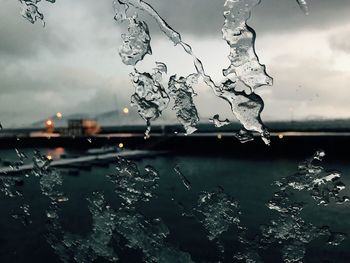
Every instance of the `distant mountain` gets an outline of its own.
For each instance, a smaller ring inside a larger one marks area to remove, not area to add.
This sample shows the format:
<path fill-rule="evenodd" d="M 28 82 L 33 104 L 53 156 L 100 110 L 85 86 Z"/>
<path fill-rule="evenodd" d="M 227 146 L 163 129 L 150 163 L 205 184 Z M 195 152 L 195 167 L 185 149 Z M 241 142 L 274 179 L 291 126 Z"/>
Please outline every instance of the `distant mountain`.
<path fill-rule="evenodd" d="M 61 119 L 56 116 L 51 116 L 50 120 L 54 121 L 55 127 L 66 127 L 69 119 L 96 119 L 101 127 L 107 127 L 128 126 L 137 125 L 145 126 L 145 121 L 142 119 L 134 108 L 130 108 L 127 114 L 119 110 L 110 111 L 97 114 L 81 113 L 77 113 L 68 115 L 64 115 Z M 266 126 L 272 131 L 284 131 L 288 130 L 299 131 L 350 131 L 350 119 L 326 119 L 317 118 L 311 119 L 291 121 L 265 121 Z M 201 120 L 205 120 L 198 125 L 198 128 L 203 131 L 215 129 L 216 130 L 228 131 L 240 129 L 241 125 L 236 121 L 232 121 L 230 125 L 225 126 L 219 129 L 215 128 L 212 124 L 207 122 L 208 118 L 201 116 Z M 152 123 L 152 126 L 168 124 L 175 125 L 179 124 L 173 111 L 166 111 L 159 119 Z M 44 128 L 47 119 L 42 119 L 44 120 L 36 121 L 26 128 Z"/>
<path fill-rule="evenodd" d="M 144 125 L 145 122 L 134 109 L 129 109 L 129 111 L 127 114 L 123 112 L 118 110 L 105 112 L 98 114 L 74 113 L 76 114 L 64 115 L 61 119 L 54 115 L 48 118 L 37 121 L 31 124 L 28 128 L 44 128 L 45 124 L 48 119 L 53 120 L 55 127 L 66 127 L 68 124 L 68 120 L 75 119 L 96 119 L 100 126 L 113 126 L 136 125 Z M 164 114 L 155 121 L 155 124 L 177 123 L 176 117 L 170 114 Z"/>

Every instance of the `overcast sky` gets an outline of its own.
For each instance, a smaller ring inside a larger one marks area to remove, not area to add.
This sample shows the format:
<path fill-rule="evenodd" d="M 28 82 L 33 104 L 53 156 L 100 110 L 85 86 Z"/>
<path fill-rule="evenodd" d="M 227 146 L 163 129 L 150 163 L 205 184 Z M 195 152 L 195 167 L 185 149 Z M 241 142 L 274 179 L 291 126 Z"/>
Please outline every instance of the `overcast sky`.
<path fill-rule="evenodd" d="M 113 9 L 111 0 L 59 0 L 54 4 L 44 2 L 39 4 L 45 16 L 46 25 L 44 29 L 40 23 L 33 25 L 21 17 L 19 1 L 13 0 L 0 0 L 0 120 L 4 126 L 19 125 L 33 122 L 51 115 L 58 111 L 68 114 L 79 112 L 87 112 L 96 113 L 120 109 L 128 105 L 133 91 L 128 74 L 133 69 L 122 64 L 117 52 L 121 42 L 120 36 L 125 29 L 113 21 Z M 310 16 L 305 16 L 299 8 L 295 0 L 262 0 L 261 4 L 254 9 L 249 23 L 257 32 L 256 48 L 261 61 L 267 68 L 268 73 L 274 78 L 274 87 L 261 87 L 258 91 L 265 101 L 264 120 L 284 120 L 314 118 L 350 118 L 350 112 L 350 14 L 350 0 L 309 0 Z M 218 82 L 221 78 L 221 70 L 229 65 L 227 57 L 229 50 L 227 44 L 221 38 L 223 0 L 147 0 L 153 5 L 172 27 L 182 34 L 183 40 L 192 45 L 196 55 L 202 59 L 207 72 Z M 166 62 L 170 74 L 187 75 L 194 72 L 191 58 L 185 54 L 180 47 L 175 47 L 161 32 L 151 19 L 149 25 L 151 31 L 153 55 L 148 57 L 137 67 L 141 70 L 149 71 L 156 61 Z M 198 86 L 196 100 L 202 120 L 217 113 L 224 117 L 233 119 L 227 104 L 214 96 L 208 87 Z"/>

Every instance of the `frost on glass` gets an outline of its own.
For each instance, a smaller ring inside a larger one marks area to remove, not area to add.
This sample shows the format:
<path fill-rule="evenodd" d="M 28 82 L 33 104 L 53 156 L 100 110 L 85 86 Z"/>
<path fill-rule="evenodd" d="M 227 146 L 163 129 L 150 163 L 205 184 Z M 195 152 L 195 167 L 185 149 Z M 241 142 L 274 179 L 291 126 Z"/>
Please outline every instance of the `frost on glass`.
<path fill-rule="evenodd" d="M 149 138 L 150 129 L 150 125 L 151 121 L 155 120 L 161 116 L 162 112 L 168 105 L 170 99 L 164 88 L 161 83 L 162 77 L 162 73 L 166 73 L 166 68 L 165 64 L 158 62 L 156 68 L 154 69 L 152 74 L 146 73 L 142 73 L 138 72 L 135 68 L 133 73 L 130 74 L 135 89 L 135 93 L 131 97 L 131 105 L 137 108 L 138 112 L 142 118 L 146 121 L 147 125 L 147 129 L 145 133 L 145 138 Z"/>
<path fill-rule="evenodd" d="M 32 223 L 31 219 L 30 208 L 29 204 L 27 204 L 23 191 L 24 181 L 22 177 L 9 174 L 0 174 L 0 193 L 2 196 L 2 198 L 16 199 L 19 201 L 19 205 L 12 210 L 11 215 L 13 219 L 19 220 L 22 224 L 26 226 Z M 14 171 L 18 170 L 20 166 L 24 164 L 24 161 L 28 159 L 27 155 L 17 149 L 15 149 L 16 154 L 18 159 L 15 161 L 9 163 L 9 168 Z"/>
<path fill-rule="evenodd" d="M 209 240 L 214 240 L 223 255 L 224 251 L 224 247 L 222 242 L 220 238 L 222 234 L 228 230 L 230 226 L 234 225 L 239 228 L 240 224 L 240 214 L 241 214 L 238 202 L 228 195 L 220 191 L 215 192 L 203 192 L 199 197 L 195 211 L 200 222 L 207 231 L 207 235 Z"/>
<path fill-rule="evenodd" d="M 136 163 L 123 159 L 118 159 L 116 168 L 117 172 L 108 176 L 115 186 L 115 191 L 118 197 L 122 199 L 121 205 L 116 215 L 115 226 L 115 231 L 126 240 L 126 246 L 131 249 L 141 250 L 143 255 L 143 262 L 149 263 L 156 262 L 192 262 L 191 258 L 189 254 L 181 251 L 167 242 L 166 239 L 170 232 L 168 228 L 161 218 L 147 218 L 136 210 L 136 205 L 140 202 L 148 202 L 155 196 L 155 192 L 158 188 L 159 173 L 156 169 L 149 165 L 144 168 L 145 172 L 140 172 L 139 168 Z"/>
<path fill-rule="evenodd" d="M 175 110 L 177 118 L 183 126 L 186 131 L 186 134 L 191 134 L 197 130 L 196 126 L 199 121 L 199 118 L 197 110 L 193 100 L 193 97 L 196 95 L 192 87 L 196 82 L 198 77 L 197 74 L 192 74 L 185 78 L 183 77 L 177 78 L 176 75 L 171 76 L 168 84 L 169 94 L 174 100 L 174 105 L 173 110 Z"/>
<path fill-rule="evenodd" d="M 217 114 L 212 117 L 214 118 L 210 118 L 209 121 L 214 124 L 215 127 L 219 128 L 230 124 L 230 121 L 228 119 L 222 120 L 220 120 L 219 114 Z"/>
<path fill-rule="evenodd" d="M 117 232 L 127 240 L 127 247 L 141 250 L 143 253 L 143 262 L 147 263 L 160 262 L 192 262 L 190 255 L 187 253 L 183 252 L 167 243 L 166 239 L 170 232 L 168 228 L 161 219 L 157 218 L 149 220 L 137 212 L 133 214 L 123 213 L 118 214 L 117 227 Z"/>
<path fill-rule="evenodd" d="M 141 201 L 144 202 L 148 202 L 154 195 L 154 191 L 158 186 L 159 175 L 157 171 L 153 167 L 148 165 L 144 168 L 144 172 L 140 172 L 137 164 L 131 161 L 119 158 L 117 161 L 116 169 L 116 173 L 108 175 L 108 177 L 115 186 L 115 191 L 118 197 L 122 199 L 122 208 L 127 210 L 134 209 L 136 204 Z"/>
<path fill-rule="evenodd" d="M 123 63 L 127 65 L 131 65 L 135 66 L 139 61 L 143 59 L 146 54 L 152 54 L 150 43 L 151 39 L 149 32 L 148 27 L 146 23 L 142 21 L 137 21 L 136 18 L 129 18 L 128 34 L 122 34 L 122 38 L 123 42 L 119 50 L 119 54 L 121 58 Z"/>
<path fill-rule="evenodd" d="M 296 0 L 300 7 L 303 12 L 307 15 L 309 12 L 309 10 L 308 5 L 306 0 Z"/>
<path fill-rule="evenodd" d="M 102 193 L 98 192 L 94 192 L 91 197 L 87 198 L 89 210 L 92 218 L 92 228 L 89 234 L 84 237 L 66 232 L 64 230 L 60 224 L 58 217 L 53 218 L 49 218 L 49 221 L 47 225 L 48 229 L 47 240 L 53 249 L 60 258 L 62 262 L 78 262 L 76 263 L 92 262 L 99 258 L 103 258 L 109 262 L 117 262 L 118 257 L 111 245 L 114 230 L 116 226 L 115 222 L 116 214 L 114 210 L 107 204 Z"/>
<path fill-rule="evenodd" d="M 349 201 L 349 197 L 341 195 L 341 191 L 345 190 L 345 185 L 341 182 L 339 173 L 333 172 L 326 172 L 323 167 L 319 164 L 325 156 L 325 152 L 319 149 L 314 156 L 299 164 L 297 173 L 286 177 L 274 183 L 279 189 L 267 204 L 268 208 L 278 213 L 277 219 L 272 220 L 270 224 L 261 226 L 262 236 L 262 242 L 266 244 L 274 244 L 278 243 L 283 245 L 281 252 L 284 262 L 302 262 L 306 252 L 306 245 L 321 236 L 327 236 L 329 245 L 338 246 L 346 238 L 346 234 L 334 232 L 327 226 L 323 226 L 319 227 L 307 222 L 302 218 L 301 213 L 306 204 L 296 199 L 295 192 L 304 191 L 310 194 L 313 199 L 320 205 L 327 205 L 331 202 L 340 205 L 345 202 Z"/>
<path fill-rule="evenodd" d="M 60 258 L 62 262 L 76 262 L 80 263 L 93 261 L 99 257 L 104 258 L 112 262 L 116 262 L 118 258 L 110 244 L 112 238 L 112 234 L 115 227 L 115 213 L 105 202 L 103 194 L 95 191 L 92 196 L 88 198 L 88 207 L 92 217 L 92 228 L 91 233 L 87 236 L 82 237 L 68 233 L 62 228 L 59 215 L 61 208 L 60 203 L 68 201 L 68 197 L 62 192 L 63 178 L 59 171 L 50 167 L 50 161 L 38 151 L 36 151 L 33 158 L 34 166 L 30 173 L 39 176 L 40 187 L 42 194 L 50 199 L 50 204 L 46 211 L 47 222 L 46 227 L 47 231 L 46 238 L 48 243 Z"/>
<path fill-rule="evenodd" d="M 116 219 L 116 213 L 106 202 L 102 193 L 98 192 L 94 192 L 91 197 L 88 198 L 88 207 L 92 217 L 92 231 L 86 236 L 82 237 L 68 233 L 64 234 L 64 238 L 62 243 L 68 251 L 72 251 L 74 260 L 78 263 L 91 262 L 97 259 L 98 257 L 103 258 L 111 262 L 117 262 L 118 257 L 111 244 L 113 237 L 113 233 L 116 227 L 115 221 Z"/>
<path fill-rule="evenodd" d="M 253 92 L 258 87 L 272 84 L 272 78 L 268 76 L 263 65 L 261 65 L 255 52 L 255 31 L 245 24 L 250 15 L 251 8 L 260 2 L 258 1 L 226 1 L 224 14 L 225 22 L 222 30 L 224 38 L 230 46 L 230 53 L 229 58 L 231 63 L 229 67 L 223 71 L 224 79 L 221 83 L 217 84 L 213 81 L 211 77 L 205 73 L 204 67 L 201 61 L 194 53 L 190 45 L 183 41 L 180 34 L 168 25 L 164 19 L 147 3 L 141 0 L 119 0 L 118 3 L 125 6 L 116 8 L 117 13 L 116 17 L 118 21 L 122 21 L 126 19 L 128 10 L 130 6 L 145 12 L 155 19 L 161 30 L 175 45 L 180 45 L 184 50 L 188 54 L 193 58 L 193 62 L 198 75 L 213 91 L 215 95 L 225 100 L 230 104 L 233 114 L 241 123 L 246 131 L 259 133 L 263 139 L 265 143 L 269 144 L 269 138 L 268 133 L 261 120 L 260 114 L 264 106 L 263 100 Z M 199 120 L 197 112 L 189 96 L 176 96 L 175 99 L 178 105 L 189 107 L 182 112 L 176 109 L 178 118 L 185 128 L 188 135 L 196 130 L 195 125 Z M 250 95 L 243 92 L 235 91 L 235 86 L 242 83 L 251 89 Z M 184 82 L 185 77 L 177 80 L 172 76 L 169 83 L 173 84 L 180 81 Z M 170 91 L 173 85 L 169 85 Z"/>
<path fill-rule="evenodd" d="M 239 1 L 235 0 L 226 0 L 224 7 L 224 13 L 225 21 L 222 30 L 223 39 L 225 40 L 230 47 L 230 53 L 228 57 L 230 61 L 230 65 L 227 69 L 223 70 L 223 75 L 237 81 L 241 82 L 253 91 L 257 88 L 264 85 L 272 85 L 272 78 L 268 76 L 265 70 L 265 66 L 260 64 L 258 57 L 255 51 L 255 41 L 256 35 L 254 30 L 246 24 L 247 21 L 250 17 L 252 8 L 256 5 L 260 3 L 260 0 L 244 0 Z"/>
<path fill-rule="evenodd" d="M 318 164 L 325 156 L 325 151 L 320 150 L 315 153 L 313 157 L 299 164 L 298 172 L 279 181 L 275 183 L 283 190 L 290 188 L 301 191 L 307 191 L 316 202 L 320 205 L 327 205 L 333 202 L 337 204 L 341 204 L 350 200 L 348 196 L 342 195 L 342 192 L 345 188 L 345 184 L 341 180 L 341 174 L 336 171 L 325 171 L 323 167 Z"/>
<path fill-rule="evenodd" d="M 39 20 L 43 21 L 44 19 L 44 15 L 39 11 L 38 4 L 42 0 L 19 0 L 19 1 L 21 4 L 21 15 L 31 23 L 33 24 L 37 21 Z M 45 0 L 51 3 L 55 3 L 57 1 L 55 0 Z"/>

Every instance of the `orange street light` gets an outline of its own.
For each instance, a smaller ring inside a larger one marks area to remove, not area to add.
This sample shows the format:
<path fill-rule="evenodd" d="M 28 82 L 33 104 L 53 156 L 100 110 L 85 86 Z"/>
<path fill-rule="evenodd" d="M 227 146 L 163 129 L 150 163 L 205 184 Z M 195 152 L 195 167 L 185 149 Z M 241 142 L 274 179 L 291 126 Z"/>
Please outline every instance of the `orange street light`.
<path fill-rule="evenodd" d="M 46 120 L 45 124 L 46 126 L 47 132 L 51 133 L 52 131 L 53 133 L 54 127 L 54 123 L 51 119 L 47 119 L 49 120 Z"/>
<path fill-rule="evenodd" d="M 124 109 L 123 107 L 123 112 L 124 114 L 128 114 L 129 112 L 129 110 L 126 106 Z"/>

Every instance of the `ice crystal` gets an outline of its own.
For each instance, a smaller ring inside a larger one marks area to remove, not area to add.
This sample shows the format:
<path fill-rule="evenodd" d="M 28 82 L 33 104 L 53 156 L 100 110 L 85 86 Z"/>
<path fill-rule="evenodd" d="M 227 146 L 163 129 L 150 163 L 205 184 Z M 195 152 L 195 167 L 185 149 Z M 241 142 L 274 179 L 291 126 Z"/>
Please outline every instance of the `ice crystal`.
<path fill-rule="evenodd" d="M 148 263 L 159 262 L 192 262 L 190 255 L 187 253 L 182 252 L 166 243 L 166 238 L 169 234 L 169 230 L 162 220 L 157 218 L 150 220 L 146 219 L 143 215 L 136 213 L 131 214 L 129 213 L 119 213 L 117 223 L 117 232 L 127 240 L 127 245 L 129 248 L 140 249 L 143 253 L 144 257 L 143 262 Z"/>
<path fill-rule="evenodd" d="M 192 87 L 193 83 L 193 79 L 195 79 L 198 77 L 195 73 L 185 78 L 183 77 L 178 78 L 174 75 L 170 77 L 169 84 L 168 83 L 169 94 L 174 100 L 174 105 L 173 110 L 175 110 L 177 118 L 184 127 L 186 131 L 186 134 L 191 134 L 197 130 L 196 126 L 199 121 L 198 113 L 192 97 L 196 95 Z"/>
<path fill-rule="evenodd" d="M 230 121 L 228 119 L 222 120 L 219 119 L 219 114 L 217 114 L 213 116 L 214 117 L 208 120 L 213 123 L 215 127 L 219 128 L 230 124 Z"/>
<path fill-rule="evenodd" d="M 196 210 L 202 217 L 200 221 L 208 233 L 208 238 L 211 240 L 216 239 L 232 225 L 239 225 L 240 221 L 239 217 L 241 213 L 239 209 L 238 202 L 231 197 L 224 193 L 218 192 L 205 192 L 200 195 L 196 209 Z"/>
<path fill-rule="evenodd" d="M 135 66 L 139 61 L 143 59 L 146 54 L 152 54 L 150 43 L 151 39 L 149 32 L 148 27 L 146 23 L 142 21 L 137 21 L 136 18 L 130 18 L 129 21 L 128 34 L 122 34 L 123 43 L 119 49 L 119 54 L 124 64 L 131 65 Z"/>
<path fill-rule="evenodd" d="M 298 172 L 275 183 L 280 189 L 267 204 L 269 208 L 278 212 L 278 218 L 271 221 L 271 225 L 265 225 L 261 227 L 262 233 L 262 242 L 269 243 L 273 243 L 277 242 L 284 245 L 281 251 L 284 262 L 302 262 L 306 251 L 306 245 L 320 236 L 329 236 L 328 244 L 333 245 L 338 245 L 345 239 L 346 235 L 342 233 L 337 233 L 330 231 L 328 227 L 317 227 L 310 223 L 305 222 L 302 218 L 300 214 L 305 205 L 304 203 L 296 201 L 294 196 L 293 191 L 306 191 L 311 193 L 312 198 L 316 200 L 318 204 L 327 205 L 332 199 L 337 203 L 343 203 L 349 197 L 340 197 L 340 192 L 346 187 L 340 180 L 340 173 L 326 172 L 323 167 L 315 164 L 316 161 L 319 162 L 324 158 L 325 152 L 319 149 L 314 156 L 299 164 Z"/>
<path fill-rule="evenodd" d="M 45 175 L 47 172 L 49 168 L 51 161 L 46 156 L 42 155 L 39 151 L 35 150 L 34 153 L 32 160 L 33 160 L 33 168 L 31 172 L 33 175 L 41 177 Z"/>
<path fill-rule="evenodd" d="M 314 200 L 316 200 L 319 205 L 328 205 L 332 201 L 339 204 L 349 201 L 349 196 L 342 196 L 341 193 L 345 188 L 345 184 L 341 180 L 341 174 L 336 171 L 327 171 L 321 166 L 316 163 L 321 161 L 325 155 L 324 151 L 319 150 L 310 158 L 303 162 L 299 164 L 298 168 L 298 172 L 292 175 L 285 178 L 277 183 L 283 190 L 287 189 L 289 187 L 298 191 L 304 190 L 308 191 Z"/>
<path fill-rule="evenodd" d="M 137 108 L 138 112 L 143 119 L 146 120 L 147 126 L 148 127 L 145 134 L 145 138 L 149 138 L 150 126 L 150 122 L 156 119 L 161 116 L 162 112 L 168 105 L 170 99 L 164 88 L 160 82 L 162 73 L 165 69 L 166 72 L 166 66 L 162 63 L 158 63 L 156 68 L 154 70 L 152 75 L 148 73 L 140 73 L 135 69 L 131 75 L 135 91 L 131 98 L 131 105 Z"/>
<path fill-rule="evenodd" d="M 73 258 L 78 263 L 91 262 L 95 260 L 99 257 L 103 258 L 111 262 L 117 262 L 118 257 L 113 248 L 110 244 L 113 237 L 113 233 L 116 227 L 115 221 L 116 217 L 116 213 L 106 202 L 102 193 L 98 192 L 94 192 L 92 196 L 87 199 L 89 204 L 88 207 L 92 217 L 92 232 L 86 237 L 81 237 L 70 234 L 65 234 L 63 242 L 64 246 L 74 254 Z"/>
<path fill-rule="evenodd" d="M 38 20 L 39 20 L 43 21 L 44 17 L 44 15 L 40 12 L 37 4 L 42 1 L 40 0 L 19 0 L 22 6 L 21 15 L 31 23 L 33 24 Z M 45 0 L 51 3 L 55 3 L 57 1 L 55 0 Z"/>
<path fill-rule="evenodd" d="M 223 71 L 224 76 L 241 82 L 253 91 L 257 88 L 264 85 L 272 85 L 272 78 L 268 76 L 265 70 L 265 66 L 260 64 L 258 57 L 255 51 L 255 40 L 256 36 L 255 31 L 246 24 L 247 21 L 250 17 L 251 9 L 256 5 L 260 3 L 260 0 L 226 0 L 224 7 L 224 13 L 225 21 L 222 30 L 223 38 L 230 47 L 230 52 L 229 59 L 231 63 L 229 67 Z"/>
<path fill-rule="evenodd" d="M 31 219 L 30 218 L 31 214 L 30 213 L 30 206 L 27 204 L 23 204 L 19 207 L 20 211 L 16 213 L 11 214 L 14 219 L 20 220 L 23 225 L 26 226 L 32 223 Z"/>
<path fill-rule="evenodd" d="M 244 129 L 242 129 L 240 130 L 234 134 L 234 138 L 235 137 L 242 143 L 244 143 L 254 140 L 254 138 L 252 134 L 246 130 Z"/>
<path fill-rule="evenodd" d="M 117 172 L 114 174 L 108 175 L 108 177 L 115 185 L 115 191 L 122 200 L 122 207 L 129 210 L 134 209 L 136 204 L 141 201 L 148 202 L 154 195 L 153 190 L 157 188 L 158 184 L 159 176 L 158 172 L 151 166 L 147 166 L 143 169 L 146 171 L 142 175 L 138 168 L 136 163 L 123 159 L 118 159 L 116 168 Z"/>

